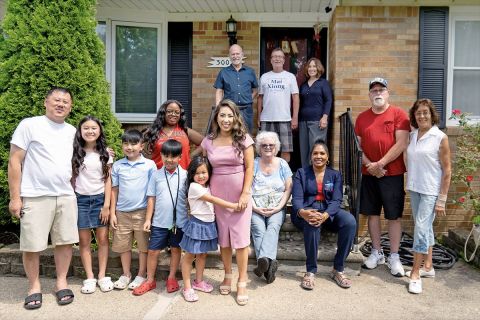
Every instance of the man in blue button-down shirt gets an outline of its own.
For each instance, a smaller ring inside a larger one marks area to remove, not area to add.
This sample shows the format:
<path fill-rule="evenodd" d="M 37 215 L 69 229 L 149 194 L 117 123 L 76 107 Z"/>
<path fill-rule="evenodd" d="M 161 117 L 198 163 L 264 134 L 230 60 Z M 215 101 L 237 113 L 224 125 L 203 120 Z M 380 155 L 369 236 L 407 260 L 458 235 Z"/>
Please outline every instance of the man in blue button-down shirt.
<path fill-rule="evenodd" d="M 222 99 L 230 99 L 236 103 L 245 122 L 251 134 L 253 126 L 253 111 L 252 104 L 257 94 L 257 89 L 258 85 L 255 71 L 250 67 L 243 65 L 243 50 L 239 45 L 235 44 L 229 48 L 229 54 L 231 61 L 231 65 L 222 69 L 219 73 L 215 82 L 214 86 L 216 89 L 216 104 L 217 106 Z"/>

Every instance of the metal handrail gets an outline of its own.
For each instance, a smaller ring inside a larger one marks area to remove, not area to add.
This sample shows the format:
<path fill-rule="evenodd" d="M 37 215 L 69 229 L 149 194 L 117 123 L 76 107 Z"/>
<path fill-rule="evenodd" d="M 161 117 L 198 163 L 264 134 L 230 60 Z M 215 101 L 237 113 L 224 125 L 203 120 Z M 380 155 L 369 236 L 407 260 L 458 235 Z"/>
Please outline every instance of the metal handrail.
<path fill-rule="evenodd" d="M 205 132 L 205 136 L 208 136 L 210 133 L 211 128 L 211 124 L 213 120 L 213 117 L 216 106 L 214 105 L 211 106 L 211 111 L 207 125 Z"/>
<path fill-rule="evenodd" d="M 347 111 L 340 116 L 340 170 L 342 174 L 345 193 L 347 197 L 350 211 L 355 217 L 357 225 L 354 243 L 354 251 L 358 251 L 358 243 L 359 239 L 358 235 L 359 225 L 360 203 L 360 198 L 362 175 L 362 157 L 363 153 L 357 136 L 356 136 L 350 108 L 348 108 Z"/>

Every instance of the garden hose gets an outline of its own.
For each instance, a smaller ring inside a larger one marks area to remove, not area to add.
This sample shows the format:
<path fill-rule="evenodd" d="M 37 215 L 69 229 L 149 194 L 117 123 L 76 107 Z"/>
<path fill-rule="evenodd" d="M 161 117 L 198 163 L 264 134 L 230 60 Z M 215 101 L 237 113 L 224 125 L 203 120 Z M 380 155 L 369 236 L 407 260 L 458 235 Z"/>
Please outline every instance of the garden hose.
<path fill-rule="evenodd" d="M 480 245 L 480 227 L 476 225 L 473 225 L 471 230 L 469 234 L 466 239 L 464 246 L 464 258 L 466 262 L 470 262 L 474 259 L 476 252 Z M 467 252 L 467 248 L 470 237 L 474 240 L 475 246 L 475 247 L 470 257 L 468 257 Z"/>
<path fill-rule="evenodd" d="M 432 257 L 433 267 L 437 269 L 451 269 L 458 259 L 458 255 L 452 250 L 437 243 L 433 246 Z M 413 237 L 403 231 L 400 242 L 399 254 L 402 265 L 413 266 Z M 390 241 L 387 233 L 381 234 L 381 247 L 386 257 L 390 252 Z M 360 250 L 364 256 L 369 257 L 372 247 L 371 241 L 369 240 L 362 246 Z"/>

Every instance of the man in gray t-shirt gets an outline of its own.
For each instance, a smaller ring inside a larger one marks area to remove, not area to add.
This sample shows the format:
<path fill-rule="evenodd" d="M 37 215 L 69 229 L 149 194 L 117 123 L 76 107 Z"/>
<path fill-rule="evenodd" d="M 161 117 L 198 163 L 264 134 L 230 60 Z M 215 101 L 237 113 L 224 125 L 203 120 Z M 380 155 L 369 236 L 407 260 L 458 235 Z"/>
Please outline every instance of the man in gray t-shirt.
<path fill-rule="evenodd" d="M 297 129 L 298 125 L 299 97 L 299 91 L 297 82 L 295 76 L 291 73 L 284 70 L 283 67 L 285 60 L 285 56 L 283 52 L 280 48 L 274 48 L 271 54 L 271 62 L 273 70 L 262 75 L 260 79 L 259 92 L 257 103 L 258 125 L 262 131 L 272 131 L 277 133 L 280 139 L 281 145 L 281 157 L 288 162 L 290 161 L 290 154 L 293 150 L 292 130 Z M 293 116 L 291 113 L 291 101 L 293 101 Z"/>

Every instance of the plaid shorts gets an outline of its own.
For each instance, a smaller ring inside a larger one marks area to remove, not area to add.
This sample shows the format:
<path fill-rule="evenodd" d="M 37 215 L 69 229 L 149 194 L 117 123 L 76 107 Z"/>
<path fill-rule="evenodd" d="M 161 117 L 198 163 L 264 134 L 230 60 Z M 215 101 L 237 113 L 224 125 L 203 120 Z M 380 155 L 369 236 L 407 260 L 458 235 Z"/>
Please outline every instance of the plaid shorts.
<path fill-rule="evenodd" d="M 260 131 L 269 131 L 276 132 L 279 137 L 281 145 L 281 152 L 293 152 L 293 142 L 291 126 L 291 121 L 274 122 L 266 121 L 261 121 L 261 126 Z"/>

